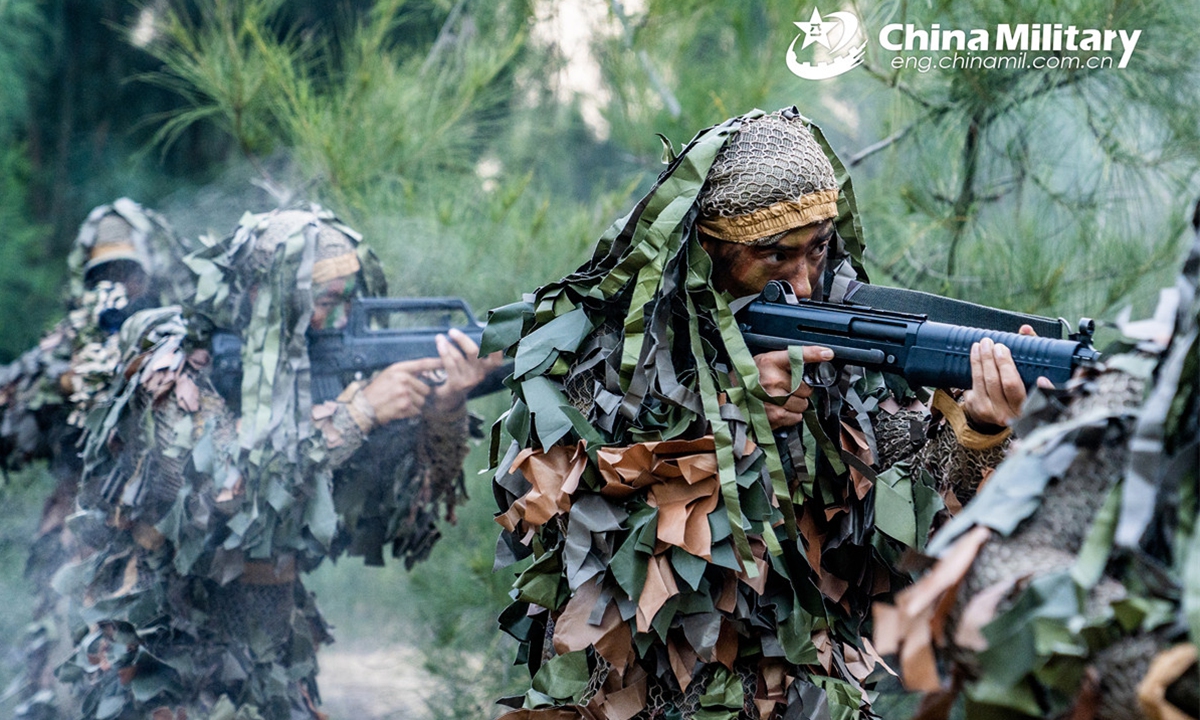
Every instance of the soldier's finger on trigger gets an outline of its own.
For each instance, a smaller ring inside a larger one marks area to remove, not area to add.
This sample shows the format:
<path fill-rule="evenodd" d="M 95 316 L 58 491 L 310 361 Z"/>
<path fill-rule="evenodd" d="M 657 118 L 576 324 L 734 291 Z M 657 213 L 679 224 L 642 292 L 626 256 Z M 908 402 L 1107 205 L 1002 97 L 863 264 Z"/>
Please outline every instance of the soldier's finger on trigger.
<path fill-rule="evenodd" d="M 431 370 L 441 369 L 443 365 L 443 360 L 439 357 L 432 357 L 398 362 L 389 367 L 386 371 L 398 372 L 406 374 L 416 375 Z"/>
<path fill-rule="evenodd" d="M 833 352 L 828 348 L 820 346 L 805 346 L 803 352 L 803 358 L 806 363 L 815 363 L 828 361 L 834 358 Z"/>

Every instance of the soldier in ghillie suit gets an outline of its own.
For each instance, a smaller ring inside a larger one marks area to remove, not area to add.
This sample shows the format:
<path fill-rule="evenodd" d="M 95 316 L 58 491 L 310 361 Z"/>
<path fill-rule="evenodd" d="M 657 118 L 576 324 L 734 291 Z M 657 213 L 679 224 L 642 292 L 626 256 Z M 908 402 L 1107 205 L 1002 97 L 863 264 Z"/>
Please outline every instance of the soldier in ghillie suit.
<path fill-rule="evenodd" d="M 964 697 L 966 719 L 1069 718 L 1073 720 L 1196 720 L 1200 715 L 1200 534 L 1197 523 L 1200 512 L 1200 356 L 1197 339 L 1200 326 L 1200 233 L 1175 287 L 1164 292 L 1154 320 L 1119 324 L 1127 338 L 1102 365 L 1082 373 L 1065 388 L 1034 399 L 1018 423 L 1023 439 L 970 504 L 934 537 L 928 550 L 940 560 L 913 586 L 898 596 L 895 606 L 876 607 L 876 639 L 879 650 L 897 653 L 907 687 L 928 692 L 920 717 L 926 720 L 947 718 L 958 696 Z M 941 681 L 938 659 L 951 678 Z"/>
<path fill-rule="evenodd" d="M 476 358 L 478 348 L 461 332 L 439 340 L 439 357 L 394 364 L 368 381 L 352 382 L 336 400 L 313 405 L 306 332 L 343 326 L 351 298 L 385 292 L 383 277 L 374 255 L 331 213 L 317 208 L 245 216 L 233 234 L 184 259 L 196 275 L 196 294 L 184 308 L 168 308 L 136 314 L 122 329 L 122 380 L 88 432 L 76 528 L 99 550 L 74 568 L 75 593 L 90 629 L 58 676 L 83 690 L 83 718 L 226 718 L 278 720 L 319 717 L 315 649 L 330 636 L 300 576 L 334 553 L 349 550 L 380 561 L 380 546 L 391 542 L 393 554 L 410 562 L 424 558 L 436 536 L 435 519 L 460 499 L 467 430 L 466 395 L 493 363 Z M 231 331 L 240 338 L 241 383 L 214 369 L 214 332 Z M 426 373 L 442 372 L 441 384 L 427 383 Z"/>
<path fill-rule="evenodd" d="M 180 263 L 186 247 L 162 216 L 126 198 L 93 209 L 81 227 L 68 259 L 69 277 L 68 314 L 38 344 L 0 372 L 0 465 L 12 470 L 33 459 L 46 459 L 56 483 L 44 506 L 25 572 L 38 594 L 33 621 L 26 638 L 23 668 L 26 701 L 16 708 L 19 718 L 49 718 L 55 716 L 51 654 L 65 640 L 62 619 L 53 612 L 61 599 L 51 586 L 52 575 L 76 552 L 64 521 L 73 509 L 81 465 L 78 443 L 88 409 L 101 400 L 117 364 L 117 328 L 135 310 L 174 301 L 183 290 L 175 278 L 188 275 Z"/>
<path fill-rule="evenodd" d="M 848 366 L 809 404 L 815 390 L 800 380 L 803 365 L 831 359 L 823 347 L 750 355 L 729 307 L 734 297 L 757 294 L 769 280 L 789 280 L 799 297 L 840 300 L 861 268 L 862 238 L 849 179 L 816 128 L 793 108 L 766 115 L 757 110 L 699 133 L 669 165 L 648 195 L 602 237 L 589 264 L 518 303 L 492 312 L 483 349 L 504 349 L 515 358 L 515 401 L 493 434 L 512 438 L 494 482 L 503 532 L 496 555 L 499 567 L 533 553 L 533 562 L 516 580 L 515 603 L 500 617 L 503 628 L 521 641 L 520 661 L 529 664 L 533 685 L 505 718 L 854 718 L 868 713 L 867 689 L 881 668 L 870 643 L 860 635 L 870 602 L 906 582 L 892 567 L 904 547 L 922 545 L 934 516 L 953 495 L 950 479 L 974 485 L 1003 452 L 1007 421 L 1025 399 L 1011 359 L 999 345 L 974 349 L 972 364 L 982 382 L 960 401 L 939 391 L 929 412 L 927 392 Z"/>

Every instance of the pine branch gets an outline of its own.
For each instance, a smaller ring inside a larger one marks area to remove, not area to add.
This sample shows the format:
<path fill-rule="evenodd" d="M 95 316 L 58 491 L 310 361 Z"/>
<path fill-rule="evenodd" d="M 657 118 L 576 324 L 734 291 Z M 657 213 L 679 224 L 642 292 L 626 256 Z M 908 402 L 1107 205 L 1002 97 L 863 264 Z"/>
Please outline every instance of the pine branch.
<path fill-rule="evenodd" d="M 933 109 L 919 119 L 889 136 L 867 147 L 850 157 L 847 164 L 851 167 L 856 166 L 872 155 L 883 150 L 900 141 L 919 125 L 926 122 L 934 121 L 944 113 L 944 109 Z"/>
<path fill-rule="evenodd" d="M 422 76 L 426 75 L 443 53 L 454 42 L 453 29 L 465 7 L 467 0 L 458 0 L 451 10 L 440 29 L 439 33 L 421 67 L 420 72 Z"/>
<path fill-rule="evenodd" d="M 636 53 L 638 60 L 656 92 L 663 101 L 669 113 L 673 119 L 678 119 L 683 112 L 679 101 L 652 64 L 647 52 L 643 49 L 638 49 Z M 622 28 L 624 44 L 628 50 L 633 50 L 632 32 L 622 4 L 619 0 L 611 0 L 611 4 L 614 14 L 618 19 Z"/>
<path fill-rule="evenodd" d="M 964 144 L 962 159 L 962 169 L 963 175 L 959 195 L 955 201 L 950 219 L 951 237 L 948 250 L 946 275 L 951 277 L 955 276 L 957 252 L 970 218 L 970 212 L 976 200 L 975 191 L 975 182 L 979 159 L 979 141 L 994 116 L 982 109 L 977 108 L 970 119 Z"/>

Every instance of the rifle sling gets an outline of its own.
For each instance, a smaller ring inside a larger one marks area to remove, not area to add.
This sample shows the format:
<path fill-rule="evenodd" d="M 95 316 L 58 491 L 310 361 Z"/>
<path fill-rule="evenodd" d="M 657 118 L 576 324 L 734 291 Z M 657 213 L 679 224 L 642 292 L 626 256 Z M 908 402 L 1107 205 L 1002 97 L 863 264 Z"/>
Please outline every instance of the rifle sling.
<path fill-rule="evenodd" d="M 1059 320 L 1000 309 L 914 290 L 875 285 L 852 281 L 845 297 L 845 302 L 891 311 L 926 315 L 930 321 L 1016 333 L 1023 324 L 1031 325 L 1038 336 L 1062 339 L 1064 327 Z"/>

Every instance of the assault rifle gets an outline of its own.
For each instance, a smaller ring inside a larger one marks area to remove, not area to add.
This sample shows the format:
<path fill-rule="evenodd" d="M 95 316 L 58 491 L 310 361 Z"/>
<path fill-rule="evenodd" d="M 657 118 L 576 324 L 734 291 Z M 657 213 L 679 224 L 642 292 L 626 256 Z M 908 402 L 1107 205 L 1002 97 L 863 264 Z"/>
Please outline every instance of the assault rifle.
<path fill-rule="evenodd" d="M 1040 375 L 1057 384 L 1067 382 L 1076 367 L 1098 361 L 1101 355 L 1091 347 L 1094 322 L 1084 317 L 1077 332 L 1061 340 L 1061 325 L 1052 321 L 1040 322 L 1036 328 L 1040 333 L 1055 332 L 1057 337 L 1035 336 L 934 321 L 927 315 L 882 310 L 864 305 L 839 304 L 797 299 L 789 283 L 772 280 L 761 294 L 737 313 L 738 325 L 749 348 L 756 353 L 787 348 L 794 345 L 821 346 L 834 350 L 835 362 L 901 375 L 910 385 L 946 388 L 971 388 L 972 380 L 969 355 L 972 344 L 986 337 L 1009 348 L 1025 386 L 1032 386 Z M 986 311 L 991 309 L 965 304 L 961 305 Z M 1026 319 L 1012 314 L 1000 312 L 994 314 Z"/>
<path fill-rule="evenodd" d="M 357 298 L 352 301 L 346 327 L 334 330 L 309 330 L 307 339 L 310 364 L 312 401 L 316 404 L 335 399 L 350 379 L 367 376 L 396 362 L 438 356 L 436 336 L 456 327 L 478 344 L 482 337 L 483 325 L 475 317 L 467 303 L 460 298 L 374 298 Z M 221 394 L 236 410 L 241 390 L 241 340 L 235 333 L 215 332 L 211 344 L 214 366 L 214 383 Z M 513 371 L 509 364 L 495 369 L 468 394 L 469 399 L 504 390 L 503 380 Z"/>

